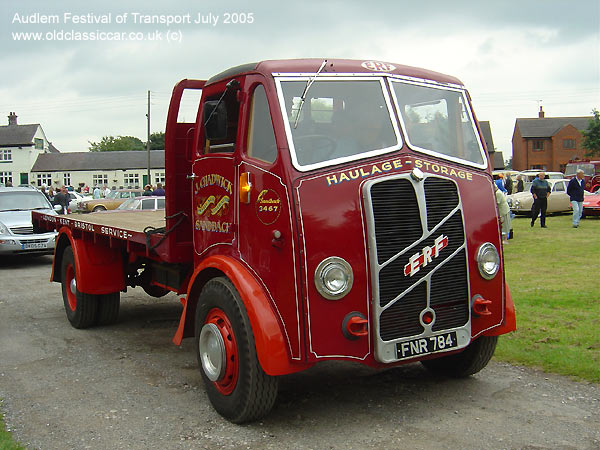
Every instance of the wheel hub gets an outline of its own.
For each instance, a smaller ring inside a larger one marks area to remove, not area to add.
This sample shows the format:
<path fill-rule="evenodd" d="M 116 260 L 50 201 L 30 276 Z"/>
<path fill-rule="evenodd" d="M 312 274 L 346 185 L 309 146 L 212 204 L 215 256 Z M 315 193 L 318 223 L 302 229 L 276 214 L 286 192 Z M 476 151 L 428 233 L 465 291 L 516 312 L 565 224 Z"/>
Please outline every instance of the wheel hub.
<path fill-rule="evenodd" d="M 73 278 L 72 279 L 70 282 L 70 290 L 72 294 L 76 295 L 77 289 L 77 285 L 76 280 L 77 279 Z"/>
<path fill-rule="evenodd" d="M 226 364 L 226 349 L 222 334 L 214 323 L 208 323 L 203 326 L 200 334 L 199 345 L 202 367 L 208 379 L 214 382 L 221 380 L 225 374 Z"/>

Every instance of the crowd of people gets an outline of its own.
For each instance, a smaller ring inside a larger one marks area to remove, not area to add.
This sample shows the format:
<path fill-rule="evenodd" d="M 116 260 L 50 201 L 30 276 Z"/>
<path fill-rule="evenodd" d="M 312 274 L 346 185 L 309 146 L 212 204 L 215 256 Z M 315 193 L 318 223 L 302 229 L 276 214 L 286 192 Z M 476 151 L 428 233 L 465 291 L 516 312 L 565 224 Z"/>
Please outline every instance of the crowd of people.
<path fill-rule="evenodd" d="M 58 214 L 68 214 L 68 207 L 71 200 L 68 191 L 75 191 L 85 195 L 90 193 L 90 189 L 87 185 L 81 186 L 75 189 L 71 186 L 62 186 L 56 190 L 52 187 L 47 188 L 45 184 L 40 189 L 53 206 L 59 205 L 61 208 Z M 144 187 L 144 191 L 142 195 L 147 196 L 165 196 L 165 190 L 162 183 L 158 182 L 155 189 L 149 184 Z M 107 197 L 112 191 L 107 185 L 102 186 L 95 186 L 91 191 L 93 199 L 98 199 Z"/>

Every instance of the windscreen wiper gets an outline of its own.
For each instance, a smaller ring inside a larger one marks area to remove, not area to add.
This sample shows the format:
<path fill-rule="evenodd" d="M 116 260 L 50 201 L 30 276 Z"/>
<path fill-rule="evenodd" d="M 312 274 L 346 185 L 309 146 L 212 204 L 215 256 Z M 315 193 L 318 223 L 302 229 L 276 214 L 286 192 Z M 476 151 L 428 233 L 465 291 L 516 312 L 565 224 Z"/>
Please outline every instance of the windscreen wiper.
<path fill-rule="evenodd" d="M 296 129 L 298 124 L 299 119 L 306 97 L 307 93 L 309 89 L 312 85 L 317 77 L 321 72 L 324 68 L 328 60 L 325 59 L 318 70 L 312 78 L 308 80 L 303 92 L 300 98 L 300 103 L 294 124 L 294 129 Z"/>

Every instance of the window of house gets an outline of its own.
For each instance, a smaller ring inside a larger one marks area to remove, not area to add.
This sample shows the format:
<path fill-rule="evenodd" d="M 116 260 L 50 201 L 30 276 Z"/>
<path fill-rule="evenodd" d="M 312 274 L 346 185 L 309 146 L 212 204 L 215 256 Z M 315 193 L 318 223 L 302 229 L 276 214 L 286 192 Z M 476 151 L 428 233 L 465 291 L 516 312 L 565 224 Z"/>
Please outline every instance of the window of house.
<path fill-rule="evenodd" d="M 531 165 L 530 168 L 532 170 L 546 170 L 546 169 L 545 165 Z"/>
<path fill-rule="evenodd" d="M 139 174 L 135 173 L 128 173 L 124 175 L 124 185 L 132 188 L 137 187 L 139 187 Z"/>
<path fill-rule="evenodd" d="M 249 156 L 272 164 L 277 159 L 277 150 L 270 112 L 265 90 L 262 85 L 258 85 L 255 90 L 253 95 L 250 118 L 247 151 Z M 313 105 L 313 113 L 315 110 Z"/>
<path fill-rule="evenodd" d="M 164 184 L 165 182 L 165 172 L 155 173 L 154 180 L 155 184 L 157 183 L 161 183 Z"/>
<path fill-rule="evenodd" d="M 43 150 L 43 146 L 44 142 L 43 139 L 39 138 L 35 138 L 34 141 L 36 151 L 37 150 Z"/>
<path fill-rule="evenodd" d="M 108 185 L 108 175 L 106 174 L 93 174 L 92 178 L 93 182 L 93 186 L 101 186 Z"/>
<path fill-rule="evenodd" d="M 66 186 L 71 186 L 71 177 L 70 173 L 63 173 L 63 184 Z"/>
<path fill-rule="evenodd" d="M 52 174 L 50 173 L 39 173 L 36 175 L 37 179 L 37 186 L 40 187 L 44 185 L 48 186 L 48 187 L 52 185 Z"/>
<path fill-rule="evenodd" d="M 237 99 L 237 90 L 233 89 L 228 89 L 221 101 L 225 105 L 227 112 L 227 134 L 224 139 L 212 140 L 205 139 L 204 148 L 204 154 L 225 152 L 230 153 L 234 151 L 237 134 L 239 115 L 239 103 Z M 214 96 L 212 96 L 207 100 L 212 101 L 216 101 L 220 99 L 223 94 L 222 92 Z"/>
<path fill-rule="evenodd" d="M 563 139 L 563 148 L 566 149 L 576 149 L 576 140 L 574 139 Z"/>
<path fill-rule="evenodd" d="M 1 150 L 0 151 L 0 162 L 11 162 L 12 160 L 12 150 L 10 149 L 3 149 Z"/>
<path fill-rule="evenodd" d="M 533 140 L 532 143 L 532 150 L 535 151 L 544 151 L 544 141 L 542 140 Z"/>
<path fill-rule="evenodd" d="M 12 172 L 0 172 L 0 183 L 2 184 L 6 184 L 7 182 L 11 182 L 12 184 Z"/>

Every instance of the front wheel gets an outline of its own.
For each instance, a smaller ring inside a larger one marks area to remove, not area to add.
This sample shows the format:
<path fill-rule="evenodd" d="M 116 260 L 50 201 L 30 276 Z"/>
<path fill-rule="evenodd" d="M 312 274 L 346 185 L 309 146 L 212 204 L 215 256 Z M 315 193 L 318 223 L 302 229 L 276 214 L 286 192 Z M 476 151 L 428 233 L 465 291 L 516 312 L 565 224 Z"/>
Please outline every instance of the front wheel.
<path fill-rule="evenodd" d="M 497 344 L 498 336 L 482 336 L 472 342 L 460 353 L 429 360 L 420 361 L 426 368 L 433 373 L 456 378 L 463 378 L 475 374 L 484 368 L 493 356 Z"/>
<path fill-rule="evenodd" d="M 207 394 L 215 410 L 233 423 L 242 423 L 258 419 L 264 416 L 271 410 L 277 396 L 278 379 L 268 375 L 264 372 L 257 358 L 252 329 L 245 308 L 237 290 L 227 278 L 216 278 L 209 281 L 202 290 L 196 310 L 195 327 L 195 336 L 198 361 Z"/>

